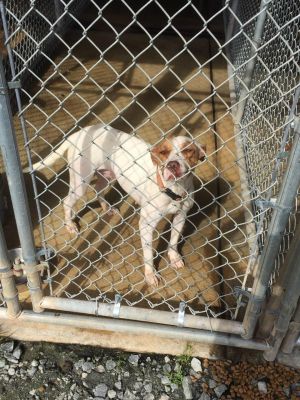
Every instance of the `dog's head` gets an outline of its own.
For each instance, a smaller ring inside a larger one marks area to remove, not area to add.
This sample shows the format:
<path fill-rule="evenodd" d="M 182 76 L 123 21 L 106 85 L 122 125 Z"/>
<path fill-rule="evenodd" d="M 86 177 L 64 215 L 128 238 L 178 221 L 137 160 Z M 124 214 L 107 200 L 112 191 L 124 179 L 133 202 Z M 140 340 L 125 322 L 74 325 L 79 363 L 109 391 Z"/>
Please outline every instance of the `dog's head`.
<path fill-rule="evenodd" d="M 205 152 L 207 148 L 203 145 L 196 144 L 192 139 L 184 136 L 178 136 L 176 137 L 170 137 L 165 139 L 157 145 L 151 149 L 151 156 L 153 163 L 161 168 L 165 180 L 167 181 L 179 179 L 183 176 L 190 170 L 196 166 L 199 162 L 204 160 L 206 155 Z"/>

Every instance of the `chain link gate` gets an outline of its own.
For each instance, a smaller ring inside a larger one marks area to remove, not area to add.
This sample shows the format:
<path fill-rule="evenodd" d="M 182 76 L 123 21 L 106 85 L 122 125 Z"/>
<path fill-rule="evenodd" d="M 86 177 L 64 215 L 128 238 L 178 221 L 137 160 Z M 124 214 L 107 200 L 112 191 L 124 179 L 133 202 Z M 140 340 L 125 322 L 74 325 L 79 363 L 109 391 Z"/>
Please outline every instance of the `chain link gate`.
<path fill-rule="evenodd" d="M 6 0 L 1 6 L 4 36 L 7 48 L 6 77 L 15 84 L 17 103 L 22 129 L 16 131 L 22 167 L 29 165 L 37 211 L 37 220 L 33 230 L 36 246 L 44 248 L 48 265 L 47 274 L 43 276 L 43 299 L 39 304 L 43 308 L 203 329 L 204 333 L 198 332 L 199 338 L 229 345 L 227 333 L 237 335 L 230 343 L 238 346 L 265 349 L 266 344 L 251 341 L 262 303 L 288 249 L 290 239 L 295 229 L 297 208 L 290 206 L 282 218 L 273 212 L 275 203 L 284 187 L 288 156 L 295 147 L 295 130 L 292 125 L 297 108 L 299 73 L 299 47 L 296 42 L 299 32 L 299 7 L 295 1 L 286 1 L 283 6 L 274 1 L 251 2 L 241 1 L 219 2 L 210 7 L 204 2 L 185 1 L 169 4 L 152 0 L 142 3 L 130 1 L 55 1 L 51 2 Z M 161 278 L 158 289 L 146 285 L 143 269 L 144 263 L 138 225 L 140 208 L 118 185 L 111 185 L 106 197 L 111 205 L 119 208 L 119 212 L 110 218 L 99 206 L 94 185 L 90 185 L 87 195 L 76 202 L 76 212 L 80 235 L 70 235 L 65 228 L 63 201 L 69 189 L 68 166 L 63 158 L 51 168 L 33 172 L 33 162 L 46 160 L 75 131 L 98 123 L 123 130 L 154 146 L 170 134 L 184 135 L 206 145 L 207 158 L 192 172 L 195 185 L 194 204 L 186 222 L 181 248 L 186 268 L 177 270 L 171 267 L 166 252 L 173 219 L 165 218 L 158 226 L 153 244 L 156 267 Z M 268 241 L 273 219 L 283 223 L 287 230 L 277 235 L 278 248 Z M 288 202 L 295 204 L 296 192 L 290 191 Z M 222 17 L 225 21 L 226 35 L 220 29 Z M 270 247 L 274 262 L 266 253 Z M 250 299 L 245 314 L 245 302 Z M 298 179 L 297 169 L 292 178 Z M 241 334 L 249 340 L 238 339 Z"/>

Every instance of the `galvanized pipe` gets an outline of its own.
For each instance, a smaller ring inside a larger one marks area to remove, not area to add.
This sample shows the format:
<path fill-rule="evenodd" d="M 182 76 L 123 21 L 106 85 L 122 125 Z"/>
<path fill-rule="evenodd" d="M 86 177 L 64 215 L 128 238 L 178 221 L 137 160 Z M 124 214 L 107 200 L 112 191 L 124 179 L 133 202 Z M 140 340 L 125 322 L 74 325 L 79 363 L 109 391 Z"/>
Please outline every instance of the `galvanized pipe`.
<path fill-rule="evenodd" d="M 282 343 L 281 350 L 284 353 L 291 354 L 293 351 L 295 346 L 296 346 L 300 333 L 300 304 L 298 301 L 298 306 L 297 308 L 292 322 L 290 322 L 287 333 Z M 298 270 L 298 274 L 300 270 L 300 268 L 299 267 Z"/>
<path fill-rule="evenodd" d="M 251 190 L 247 175 L 246 154 L 245 156 L 243 137 L 243 128 L 241 127 L 241 123 L 249 96 L 251 83 L 255 65 L 257 50 L 261 42 L 268 5 L 265 0 L 261 0 L 260 7 L 260 12 L 258 16 L 252 41 L 255 47 L 252 45 L 248 61 L 246 67 L 244 80 L 244 84 L 241 88 L 238 100 L 233 92 L 234 85 L 233 78 L 235 72 L 230 64 L 227 65 L 229 78 L 230 95 L 234 102 L 232 112 L 234 120 L 234 132 L 236 140 L 237 164 L 239 168 L 241 191 L 241 195 L 246 206 L 245 209 L 245 220 L 248 221 L 248 214 L 253 218 L 251 207 Z M 243 284 L 243 288 L 245 288 L 245 284 L 249 273 L 253 272 L 255 263 L 257 258 L 257 251 L 258 245 L 255 239 L 256 235 L 256 228 L 254 222 L 246 224 L 246 230 L 249 241 L 249 248 L 250 256 Z M 234 19 L 232 15 L 226 35 L 226 41 L 228 41 L 233 32 L 234 23 Z M 238 1 L 234 1 L 233 6 L 233 10 L 236 11 L 238 5 Z"/>
<path fill-rule="evenodd" d="M 8 254 L 5 238 L 2 226 L 0 222 L 0 277 L 2 288 L 2 292 L 6 305 L 6 310 L 9 317 L 14 318 L 20 314 L 21 310 L 20 304 L 18 298 L 18 292 L 16 286 L 14 277 L 11 263 L 9 259 Z"/>
<path fill-rule="evenodd" d="M 195 330 L 195 329 L 175 327 L 150 323 L 95 317 L 53 313 L 46 312 L 39 314 L 27 310 L 22 312 L 19 318 L 20 322 L 29 322 L 56 325 L 62 325 L 85 329 L 93 329 L 103 331 L 111 331 L 136 335 L 142 334 L 162 337 L 179 340 L 186 339 L 184 340 L 203 343 L 221 345 L 251 349 L 263 351 L 269 348 L 268 344 L 262 341 L 246 340 L 234 335 Z M 8 319 L 7 314 L 0 309 L 0 319 Z"/>
<path fill-rule="evenodd" d="M 24 261 L 24 267 L 27 277 L 28 285 L 32 299 L 33 307 L 36 312 L 42 311 L 39 305 L 42 298 L 41 283 L 40 275 L 37 269 L 37 264 L 30 215 L 25 186 L 15 136 L 9 99 L 7 82 L 6 82 L 2 58 L 0 53 L 0 147 L 2 152 L 12 203 Z"/>
<path fill-rule="evenodd" d="M 292 351 L 300 331 L 300 309 L 299 305 L 295 315 L 295 321 L 290 324 L 290 320 L 296 307 L 300 292 L 299 288 L 300 284 L 300 225 L 298 225 L 283 267 L 284 272 L 283 277 L 281 277 L 282 284 L 280 287 L 280 293 L 273 293 L 266 307 L 268 313 L 266 317 L 260 321 L 263 330 L 265 322 L 268 324 L 267 328 L 273 328 L 272 333 L 274 347 L 269 351 L 264 354 L 264 356 L 267 360 L 272 361 L 276 358 L 278 352 L 284 339 L 283 352 L 292 353 Z M 287 333 L 286 340 L 284 338 Z"/>
<path fill-rule="evenodd" d="M 252 338 L 261 310 L 262 305 L 265 299 L 266 293 L 275 262 L 280 246 L 285 227 L 286 227 L 290 213 L 293 208 L 295 199 L 300 185 L 300 121 L 298 117 L 295 120 L 295 136 L 294 141 L 286 171 L 276 203 L 273 210 L 271 222 L 268 231 L 268 235 L 265 242 L 262 254 L 260 258 L 256 276 L 254 282 L 251 297 L 248 303 L 243 324 L 245 331 L 244 338 L 248 339 Z"/>
<path fill-rule="evenodd" d="M 104 317 L 113 317 L 115 314 L 115 310 L 118 310 L 118 318 L 161 324 L 179 326 L 178 313 L 133 307 L 117 304 L 105 304 L 96 302 L 46 296 L 41 300 L 41 307 L 45 309 L 94 315 Z M 241 335 L 244 331 L 241 323 L 222 319 L 211 319 L 204 317 L 185 314 L 183 322 L 183 326 L 187 328 L 199 329 Z"/>
<path fill-rule="evenodd" d="M 260 7 L 260 11 L 257 20 L 253 37 L 251 41 L 252 43 L 249 59 L 246 66 L 245 75 L 243 81 L 243 86 L 241 87 L 240 96 L 238 100 L 238 110 L 236 116 L 236 120 L 239 125 L 244 115 L 245 106 L 246 106 L 250 90 L 252 78 L 257 57 L 256 56 L 262 38 L 264 27 L 269 1 L 261 0 Z M 254 48 L 253 43 L 255 46 Z"/>
<path fill-rule="evenodd" d="M 286 259 L 287 267 L 290 272 L 287 281 L 286 288 L 280 307 L 280 313 L 278 318 L 274 325 L 272 335 L 274 339 L 273 342 L 274 343 L 273 347 L 264 353 L 264 358 L 269 361 L 273 361 L 276 357 L 285 336 L 288 331 L 290 321 L 295 310 L 299 299 L 300 291 L 300 238 L 299 236 L 295 236 Z M 300 316 L 297 309 L 296 318 L 298 319 Z"/>
<path fill-rule="evenodd" d="M 289 279 L 299 273 L 300 269 L 299 258 L 297 247 L 300 246 L 299 240 L 300 236 L 300 225 L 299 223 L 296 229 L 294 235 L 290 248 L 285 260 L 284 264 L 281 266 L 279 275 L 275 283 L 272 287 L 272 293 L 267 303 L 262 316 L 259 321 L 258 333 L 258 337 L 266 339 L 270 337 L 275 321 L 278 317 L 280 313 L 281 309 L 281 304 L 284 295 L 287 290 L 289 290 Z"/>

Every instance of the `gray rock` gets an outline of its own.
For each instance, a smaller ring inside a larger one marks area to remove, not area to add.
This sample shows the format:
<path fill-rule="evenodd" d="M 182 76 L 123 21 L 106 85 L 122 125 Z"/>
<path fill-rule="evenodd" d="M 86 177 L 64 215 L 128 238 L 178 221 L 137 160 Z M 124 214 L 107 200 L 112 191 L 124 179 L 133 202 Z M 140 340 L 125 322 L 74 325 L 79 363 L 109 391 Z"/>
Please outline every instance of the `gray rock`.
<path fill-rule="evenodd" d="M 176 383 L 172 383 L 171 382 L 170 387 L 172 391 L 173 392 L 178 389 L 178 385 Z"/>
<path fill-rule="evenodd" d="M 92 387 L 98 385 L 101 381 L 101 374 L 99 372 L 93 371 L 91 373 L 87 374 L 87 376 L 85 378 L 88 385 Z M 84 374 L 83 372 L 82 376 Z"/>
<path fill-rule="evenodd" d="M 214 389 L 217 385 L 217 384 L 213 379 L 209 379 L 209 380 L 208 384 L 210 389 Z"/>
<path fill-rule="evenodd" d="M 114 390 L 108 390 L 107 395 L 109 399 L 113 399 L 116 398 L 117 394 Z"/>
<path fill-rule="evenodd" d="M 139 365 L 138 364 L 138 363 L 140 356 L 138 355 L 131 354 L 128 359 L 129 363 L 135 366 Z"/>
<path fill-rule="evenodd" d="M 152 383 L 148 383 L 144 385 L 144 388 L 145 392 L 150 393 L 152 392 Z"/>
<path fill-rule="evenodd" d="M 266 382 L 262 381 L 260 381 L 257 383 L 258 389 L 261 393 L 262 393 L 266 394 L 268 391 Z"/>
<path fill-rule="evenodd" d="M 174 371 L 177 372 L 179 372 L 180 371 L 182 367 L 181 366 L 178 362 L 176 362 L 174 367 Z"/>
<path fill-rule="evenodd" d="M 184 394 L 186 400 L 192 400 L 193 398 L 193 396 L 191 388 L 191 379 L 187 376 L 185 376 L 182 381 L 182 386 Z"/>
<path fill-rule="evenodd" d="M 4 359 L 0 359 L 0 369 L 4 368 L 6 364 L 6 360 Z"/>
<path fill-rule="evenodd" d="M 143 385 L 142 382 L 135 382 L 133 386 L 133 387 L 135 391 L 140 391 Z"/>
<path fill-rule="evenodd" d="M 220 398 L 227 389 L 227 386 L 225 384 L 221 384 L 217 386 L 216 386 L 214 390 L 215 393 L 218 398 Z"/>
<path fill-rule="evenodd" d="M 196 372 L 201 372 L 203 371 L 201 361 L 197 358 L 193 357 L 191 361 L 191 365 L 192 369 Z"/>
<path fill-rule="evenodd" d="M 164 359 L 165 363 L 169 363 L 171 361 L 169 357 L 167 356 L 165 356 Z"/>
<path fill-rule="evenodd" d="M 121 390 L 122 388 L 122 382 L 120 381 L 116 381 L 118 382 L 115 382 L 114 386 L 117 390 Z"/>
<path fill-rule="evenodd" d="M 94 364 L 91 362 L 87 361 L 83 363 L 81 367 L 81 369 L 85 372 L 89 372 L 87 373 L 91 372 L 94 367 Z"/>
<path fill-rule="evenodd" d="M 77 361 L 74 365 L 75 369 L 77 370 L 82 369 L 82 367 L 85 361 L 83 360 L 85 359 L 81 359 Z"/>
<path fill-rule="evenodd" d="M 168 400 L 171 398 L 166 394 L 162 394 L 159 399 L 160 400 Z"/>
<path fill-rule="evenodd" d="M 10 376 L 14 376 L 16 372 L 14 368 L 10 367 L 8 370 L 8 375 Z"/>
<path fill-rule="evenodd" d="M 161 381 L 162 385 L 170 385 L 170 383 L 171 383 L 169 378 L 166 376 L 162 376 Z"/>
<path fill-rule="evenodd" d="M 19 361 L 13 356 L 10 354 L 4 354 L 4 357 L 11 363 L 18 364 Z"/>
<path fill-rule="evenodd" d="M 107 394 L 108 388 L 106 384 L 102 383 L 98 385 L 93 389 L 93 394 L 98 397 L 102 397 L 105 398 L 106 394 Z"/>
<path fill-rule="evenodd" d="M 283 387 L 283 391 L 288 399 L 290 396 L 290 388 L 286 387 L 284 389 Z"/>
<path fill-rule="evenodd" d="M 100 373 L 106 372 L 105 371 L 105 367 L 102 365 L 98 365 L 96 368 L 96 370 Z"/>
<path fill-rule="evenodd" d="M 164 373 L 168 374 L 169 373 L 171 372 L 171 365 L 169 364 L 165 364 L 164 366 L 163 364 L 163 369 Z"/>
<path fill-rule="evenodd" d="M 211 397 L 208 393 L 204 392 L 203 392 L 199 398 L 198 400 L 211 400 Z"/>
<path fill-rule="evenodd" d="M 32 378 L 35 374 L 37 372 L 37 368 L 33 366 L 34 367 L 29 368 L 27 371 L 27 375 Z"/>
<path fill-rule="evenodd" d="M 128 389 L 127 389 L 124 395 L 123 399 L 126 400 L 135 400 L 137 399 L 135 395 Z"/>
<path fill-rule="evenodd" d="M 151 393 L 146 394 L 143 398 L 143 400 L 154 400 L 155 398 L 153 394 Z"/>
<path fill-rule="evenodd" d="M 14 350 L 12 354 L 15 359 L 20 360 L 22 353 L 22 349 L 20 345 L 18 345 Z"/>
<path fill-rule="evenodd" d="M 127 371 L 124 372 L 124 377 L 129 377 L 130 375 L 131 374 Z"/>
<path fill-rule="evenodd" d="M 106 370 L 109 371 L 113 370 L 116 366 L 116 362 L 114 362 L 114 361 L 110 359 L 110 360 L 107 361 L 105 365 Z"/>
<path fill-rule="evenodd" d="M 1 351 L 6 352 L 13 352 L 14 346 L 14 342 L 12 341 L 8 341 L 10 342 L 5 342 L 0 345 L 0 347 Z"/>
<path fill-rule="evenodd" d="M 33 367 L 37 367 L 39 364 L 40 363 L 36 360 L 34 360 L 31 362 L 31 366 Z"/>

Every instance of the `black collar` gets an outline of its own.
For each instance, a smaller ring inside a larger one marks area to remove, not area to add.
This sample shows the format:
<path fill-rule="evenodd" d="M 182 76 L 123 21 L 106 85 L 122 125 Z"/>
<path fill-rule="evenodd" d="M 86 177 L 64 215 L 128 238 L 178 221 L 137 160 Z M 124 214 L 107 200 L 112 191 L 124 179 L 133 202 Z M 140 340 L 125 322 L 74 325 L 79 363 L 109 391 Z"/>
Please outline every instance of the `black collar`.
<path fill-rule="evenodd" d="M 181 201 L 183 198 L 183 197 L 175 193 L 170 189 L 169 188 L 165 188 L 165 189 L 161 191 L 164 193 L 168 196 L 173 200 L 177 201 Z"/>

